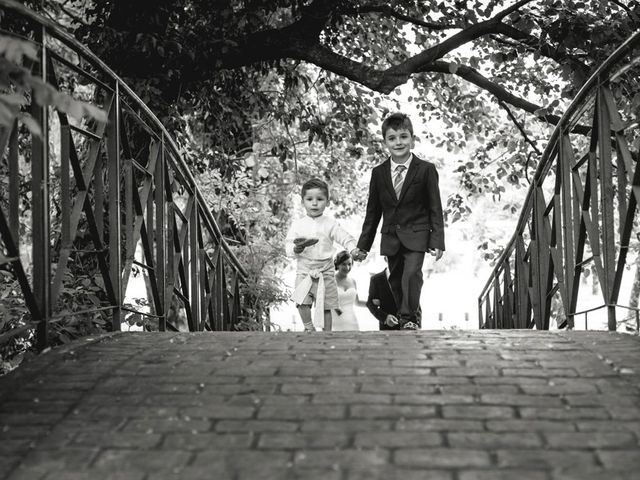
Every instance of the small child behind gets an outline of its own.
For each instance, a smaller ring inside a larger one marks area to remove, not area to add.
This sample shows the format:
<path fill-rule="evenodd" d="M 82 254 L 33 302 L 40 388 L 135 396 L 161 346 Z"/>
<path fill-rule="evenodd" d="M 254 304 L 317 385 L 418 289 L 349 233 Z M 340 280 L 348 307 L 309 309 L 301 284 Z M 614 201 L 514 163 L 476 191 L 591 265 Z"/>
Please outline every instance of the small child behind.
<path fill-rule="evenodd" d="M 335 252 L 334 242 L 350 251 L 354 250 L 357 241 L 332 218 L 322 215 L 329 202 L 329 188 L 326 182 L 315 178 L 306 182 L 301 189 L 302 202 L 306 215 L 293 221 L 285 240 L 286 254 L 297 259 L 294 299 L 306 331 L 315 331 L 310 307 L 315 303 L 315 318 L 317 323 L 322 315 L 324 319 L 324 331 L 330 331 L 332 327 L 331 310 L 339 308 L 337 287 L 334 275 L 333 259 Z"/>

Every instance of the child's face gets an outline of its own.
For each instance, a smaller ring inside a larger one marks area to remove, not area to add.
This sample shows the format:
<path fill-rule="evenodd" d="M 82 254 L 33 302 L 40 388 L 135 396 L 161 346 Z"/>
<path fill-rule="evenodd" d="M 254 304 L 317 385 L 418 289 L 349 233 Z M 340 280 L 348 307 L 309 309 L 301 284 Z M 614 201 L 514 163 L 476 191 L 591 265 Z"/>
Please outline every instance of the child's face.
<path fill-rule="evenodd" d="M 411 151 L 414 147 L 414 137 L 408 129 L 404 128 L 400 128 L 397 130 L 390 128 L 385 132 L 384 143 L 389 151 L 392 158 L 396 163 L 403 163 L 410 157 Z"/>
<path fill-rule="evenodd" d="M 316 188 L 308 189 L 302 198 L 302 202 L 308 216 L 313 217 L 318 217 L 322 215 L 328 203 L 328 199 L 327 196 L 322 189 Z"/>

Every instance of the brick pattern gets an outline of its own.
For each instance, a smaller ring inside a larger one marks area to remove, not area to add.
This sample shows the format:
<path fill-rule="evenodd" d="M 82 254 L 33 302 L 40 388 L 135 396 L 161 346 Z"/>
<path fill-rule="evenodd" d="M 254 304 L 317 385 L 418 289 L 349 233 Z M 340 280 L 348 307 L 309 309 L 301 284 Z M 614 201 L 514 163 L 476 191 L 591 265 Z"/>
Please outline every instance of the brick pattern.
<path fill-rule="evenodd" d="M 636 478 L 640 469 L 640 338 L 602 332 L 478 331 L 423 331 L 419 332 L 289 333 L 119 333 L 83 340 L 41 355 L 0 380 L 0 479 L 138 480 L 175 479 L 315 479 L 330 480 L 381 479 L 492 480 L 627 479 Z"/>

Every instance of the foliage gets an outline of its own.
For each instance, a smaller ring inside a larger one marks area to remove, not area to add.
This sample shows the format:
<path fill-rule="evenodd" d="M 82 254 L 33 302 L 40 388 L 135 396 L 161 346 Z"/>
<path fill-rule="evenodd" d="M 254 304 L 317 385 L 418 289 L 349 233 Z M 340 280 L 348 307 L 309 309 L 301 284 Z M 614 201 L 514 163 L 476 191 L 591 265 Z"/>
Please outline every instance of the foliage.
<path fill-rule="evenodd" d="M 499 201 L 506 189 L 523 187 L 539 160 L 540 142 L 591 71 L 640 24 L 640 6 L 637 2 L 588 0 L 492 0 L 484 2 L 468 0 L 400 0 L 387 5 L 367 0 L 272 0 L 212 2 L 197 0 L 172 0 L 127 2 L 48 0 L 44 8 L 63 21 L 130 84 L 168 123 L 187 115 L 203 131 L 198 140 L 231 157 L 256 146 L 256 127 L 276 123 L 278 132 L 264 146 L 282 159 L 283 173 L 292 155 L 291 132 L 306 136 L 307 142 L 342 150 L 338 159 L 346 167 L 374 163 L 380 158 L 376 131 L 390 95 L 406 82 L 412 87 L 417 121 L 442 126 L 442 133 L 434 133 L 429 141 L 465 155 L 457 167 L 462 201 L 452 201 L 448 206 L 450 218 L 464 219 L 470 213 L 467 198 L 489 194 Z M 200 169 L 217 167 L 199 164 Z"/>
<path fill-rule="evenodd" d="M 57 90 L 49 84 L 31 73 L 31 67 L 39 62 L 38 53 L 34 45 L 27 41 L 0 35 L 0 100 L 0 126 L 10 127 L 16 118 L 30 130 L 32 134 L 40 136 L 41 132 L 39 124 L 27 113 L 20 110 L 28 103 L 27 94 L 40 106 L 51 106 L 73 117 L 79 119 L 86 115 L 98 120 L 106 122 L 106 113 L 90 103 L 78 101 L 68 95 Z M 30 64 L 29 68 L 24 65 L 27 60 Z"/>
<path fill-rule="evenodd" d="M 65 93 L 61 92 L 31 72 L 38 70 L 39 60 L 37 48 L 29 41 L 1 35 L 0 43 L 0 129 L 12 128 L 16 119 L 29 130 L 19 129 L 19 149 L 24 158 L 28 135 L 40 137 L 42 133 L 39 123 L 25 111 L 28 105 L 50 106 L 75 118 L 88 117 L 95 120 L 106 121 L 106 113 L 90 103 L 77 100 Z M 3 301 L 0 305 L 0 334 L 8 335 L 0 346 L 0 356 L 2 360 L 0 375 L 16 367 L 32 347 L 33 333 L 28 330 L 21 331 L 32 319 L 21 296 L 19 284 L 7 269 L 0 269 L 0 297 Z M 62 320 L 52 323 L 51 344 L 65 343 L 75 338 L 92 333 L 104 327 L 105 322 L 99 313 L 91 318 L 79 317 L 70 313 L 82 305 L 99 305 L 98 301 L 91 287 L 93 274 L 80 269 L 76 276 L 69 276 L 57 300 L 61 306 Z M 30 204 L 26 197 L 26 180 L 23 178 L 23 198 L 20 222 L 22 232 L 29 229 Z M 8 178 L 5 161 L 0 163 L 2 178 Z M 0 208 L 6 208 L 4 196 Z M 54 197 L 57 190 L 53 186 Z M 15 335 L 8 332 L 20 332 Z M 53 185 L 60 184 L 54 180 Z"/>

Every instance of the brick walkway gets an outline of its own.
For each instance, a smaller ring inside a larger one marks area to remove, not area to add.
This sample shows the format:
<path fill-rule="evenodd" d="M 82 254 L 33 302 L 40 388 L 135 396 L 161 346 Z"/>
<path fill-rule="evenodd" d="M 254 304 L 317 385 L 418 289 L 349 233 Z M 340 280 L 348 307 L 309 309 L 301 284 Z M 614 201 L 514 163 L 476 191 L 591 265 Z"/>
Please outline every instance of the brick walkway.
<path fill-rule="evenodd" d="M 600 332 L 469 331 L 425 331 L 298 334 L 233 333 L 211 334 L 117 334 L 83 341 L 43 354 L 0 381 L 0 478 L 37 480 L 288 479 L 349 480 L 361 479 L 478 480 L 638 479 L 640 474 L 640 338 Z"/>

